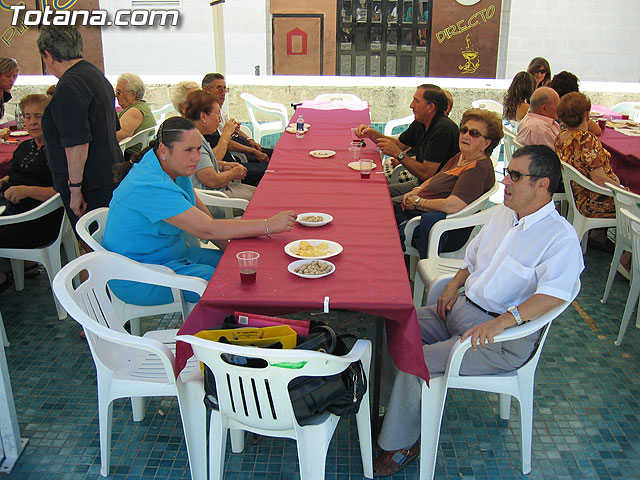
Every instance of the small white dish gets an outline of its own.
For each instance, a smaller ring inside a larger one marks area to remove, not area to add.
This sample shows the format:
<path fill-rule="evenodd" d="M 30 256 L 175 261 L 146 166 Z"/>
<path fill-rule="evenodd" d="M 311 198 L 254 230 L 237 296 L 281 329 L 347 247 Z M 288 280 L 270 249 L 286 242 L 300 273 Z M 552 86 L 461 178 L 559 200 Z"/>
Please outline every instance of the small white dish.
<path fill-rule="evenodd" d="M 297 132 L 296 126 L 294 125 L 295 126 L 290 126 L 285 129 L 285 131 L 289 133 L 296 134 Z M 303 129 L 303 133 L 304 133 L 308 132 L 308 128 L 306 126 L 304 130 Z"/>
<path fill-rule="evenodd" d="M 354 170 L 359 171 L 360 171 L 360 163 L 359 161 L 356 161 L 348 163 L 348 166 Z M 372 170 L 376 168 L 377 167 L 376 163 L 372 163 L 372 167 L 371 168 Z"/>
<path fill-rule="evenodd" d="M 20 137 L 27 136 L 28 134 L 28 132 L 23 130 L 19 131 L 14 131 L 9 134 L 12 137 Z"/>
<path fill-rule="evenodd" d="M 290 122 L 289 127 L 293 127 L 295 129 L 297 127 L 297 123 L 291 123 Z M 310 124 L 306 123 L 304 123 L 304 128 L 307 129 L 311 126 Z"/>
<path fill-rule="evenodd" d="M 302 213 L 297 215 L 296 221 L 302 225 L 309 227 L 319 227 L 327 224 L 331 222 L 333 218 L 330 214 L 314 212 L 308 213 Z M 322 221 L 306 221 L 302 219 L 311 216 L 322 217 Z"/>
<path fill-rule="evenodd" d="M 328 158 L 333 156 L 337 153 L 336 152 L 332 150 L 314 150 L 309 152 L 310 155 L 316 158 Z"/>
<path fill-rule="evenodd" d="M 335 272 L 336 266 L 332 263 L 327 261 L 323 261 L 323 263 L 327 263 L 331 266 L 331 270 L 326 273 L 316 275 L 304 274 L 296 272 L 295 269 L 304 264 L 310 263 L 315 259 L 307 259 L 303 260 L 298 260 L 291 262 L 288 266 L 288 271 L 293 274 L 302 278 L 306 278 L 313 279 L 321 278 L 329 275 Z"/>
<path fill-rule="evenodd" d="M 293 241 L 286 245 L 284 248 L 285 253 L 295 258 L 304 260 L 325 259 L 337 255 L 343 251 L 343 247 L 336 242 L 318 239 L 300 239 L 302 240 Z M 317 246 L 320 244 L 327 244 L 328 248 L 325 254 L 316 256 L 305 256 L 294 253 L 293 249 L 299 247 L 302 241 L 308 242 L 312 246 Z"/>

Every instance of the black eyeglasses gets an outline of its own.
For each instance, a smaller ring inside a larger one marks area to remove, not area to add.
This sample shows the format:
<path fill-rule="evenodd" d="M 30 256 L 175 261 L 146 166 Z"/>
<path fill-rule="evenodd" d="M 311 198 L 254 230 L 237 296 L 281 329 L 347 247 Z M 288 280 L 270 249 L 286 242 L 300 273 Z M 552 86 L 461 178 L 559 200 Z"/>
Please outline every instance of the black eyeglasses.
<path fill-rule="evenodd" d="M 481 137 L 486 138 L 481 132 L 475 129 L 470 129 L 466 126 L 462 126 L 460 129 L 460 135 L 467 133 L 473 138 L 477 138 Z"/>
<path fill-rule="evenodd" d="M 541 178 L 541 176 L 540 175 L 530 174 L 524 174 L 518 171 L 515 171 L 507 169 L 505 169 L 505 175 L 509 176 L 513 182 L 518 182 L 523 177 L 530 177 Z"/>
<path fill-rule="evenodd" d="M 218 86 L 214 88 L 219 92 L 229 92 L 229 88 L 227 87 Z"/>

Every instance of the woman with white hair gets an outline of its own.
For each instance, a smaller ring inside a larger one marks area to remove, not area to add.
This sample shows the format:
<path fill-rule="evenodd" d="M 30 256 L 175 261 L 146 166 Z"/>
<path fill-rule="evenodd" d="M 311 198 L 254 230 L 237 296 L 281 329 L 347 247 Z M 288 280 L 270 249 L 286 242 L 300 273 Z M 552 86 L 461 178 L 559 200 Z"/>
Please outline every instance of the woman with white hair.
<path fill-rule="evenodd" d="M 132 73 L 124 73 L 118 77 L 115 91 L 115 95 L 118 103 L 122 109 L 118 114 L 121 129 L 116 132 L 117 140 L 119 141 L 132 136 L 138 132 L 157 125 L 155 119 L 148 105 L 143 99 L 145 92 L 145 85 L 139 76 Z M 136 145 L 126 150 L 125 155 L 129 155 L 141 150 L 141 145 Z"/>
<path fill-rule="evenodd" d="M 187 97 L 190 92 L 201 89 L 199 85 L 193 81 L 181 81 L 174 86 L 171 91 L 170 100 L 174 108 L 180 115 L 184 115 L 184 112 L 187 106 Z"/>

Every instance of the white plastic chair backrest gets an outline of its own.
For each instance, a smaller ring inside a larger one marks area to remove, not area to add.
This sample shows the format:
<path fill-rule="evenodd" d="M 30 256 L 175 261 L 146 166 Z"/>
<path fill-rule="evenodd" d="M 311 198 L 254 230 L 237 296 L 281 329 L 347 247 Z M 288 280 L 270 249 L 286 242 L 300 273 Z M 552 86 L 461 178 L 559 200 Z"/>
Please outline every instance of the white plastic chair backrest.
<path fill-rule="evenodd" d="M 622 207 L 634 215 L 640 217 L 640 195 L 638 195 L 623 189 L 608 182 L 605 182 L 605 185 L 610 188 L 613 194 L 616 210 L 616 241 L 623 241 L 626 246 L 631 247 L 632 243 L 631 223 L 628 216 L 620 215 Z"/>
<path fill-rule="evenodd" d="M 632 251 L 633 271 L 635 276 L 635 272 L 640 272 L 640 216 L 634 214 L 625 208 L 624 207 L 620 209 L 620 215 L 626 217 L 630 223 L 631 227 Z"/>
<path fill-rule="evenodd" d="M 239 95 L 245 102 L 248 108 L 248 112 L 250 116 L 252 123 L 259 123 L 255 116 L 254 110 L 271 116 L 276 116 L 282 123 L 283 129 L 288 123 L 289 117 L 285 106 L 279 103 L 270 102 L 262 100 L 246 92 Z"/>
<path fill-rule="evenodd" d="M 140 131 L 136 133 L 132 136 L 124 139 L 119 142 L 120 147 L 123 152 L 128 148 L 133 146 L 140 145 L 142 149 L 146 148 L 149 144 L 156 132 L 156 126 L 153 126 L 146 129 Z"/>
<path fill-rule="evenodd" d="M 194 188 L 194 190 L 198 196 L 198 197 L 206 206 L 223 207 L 225 210 L 225 218 L 234 219 L 233 210 L 235 208 L 245 211 L 249 204 L 248 200 L 242 199 L 230 198 L 223 192 L 219 191 Z"/>
<path fill-rule="evenodd" d="M 38 219 L 58 209 L 64 207 L 59 193 L 57 193 L 35 208 L 23 213 L 12 215 L 8 215 L 0 216 L 0 226 L 4 226 L 8 225 L 21 223 Z M 61 236 L 63 231 L 64 219 L 63 217 L 59 236 Z"/>
<path fill-rule="evenodd" d="M 84 327 L 95 361 L 116 372 L 126 359 L 118 345 L 145 350 L 157 354 L 164 365 L 169 383 L 174 383 L 174 356 L 167 347 L 158 341 L 130 335 L 123 327 L 123 321 L 115 312 L 107 288 L 107 282 L 111 280 L 125 280 L 142 282 L 196 292 L 201 296 L 206 288 L 207 282 L 200 278 L 178 275 L 172 272 L 164 272 L 114 253 L 102 251 L 88 253 L 70 262 L 62 268 L 53 280 L 53 290 L 59 301 L 72 318 Z M 83 270 L 87 273 L 87 279 L 75 288 L 72 280 Z"/>
<path fill-rule="evenodd" d="M 616 112 L 621 114 L 625 114 L 629 115 L 636 110 L 640 110 L 640 102 L 621 102 L 612 107 L 612 110 Z"/>
<path fill-rule="evenodd" d="M 393 135 L 394 128 L 403 125 L 408 125 L 412 123 L 415 119 L 414 113 L 410 115 L 402 118 L 400 118 L 391 120 L 387 122 L 384 128 L 384 135 L 389 136 Z"/>
<path fill-rule="evenodd" d="M 173 112 L 177 113 L 172 103 L 169 103 L 160 108 L 155 110 L 150 110 L 156 120 L 158 125 L 162 123 L 166 118 L 169 113 Z"/>
<path fill-rule="evenodd" d="M 579 278 L 575 284 L 569 301 L 565 301 L 548 312 L 520 326 L 508 328 L 502 333 L 494 337 L 494 342 L 502 342 L 524 337 L 529 335 L 541 329 L 544 329 L 534 352 L 527 362 L 522 366 L 518 368 L 518 371 L 525 369 L 535 370 L 551 323 L 556 318 L 562 313 L 577 296 L 581 286 Z M 463 343 L 457 342 L 450 352 L 449 359 L 445 374 L 449 386 L 464 385 L 465 388 L 482 390 L 487 386 L 484 380 L 474 385 L 474 376 L 462 376 L 459 374 L 465 351 L 471 347 L 469 337 Z"/>
<path fill-rule="evenodd" d="M 287 387 L 290 381 L 299 376 L 326 376 L 342 372 L 351 362 L 360 358 L 359 352 L 364 352 L 368 346 L 368 341 L 358 340 L 348 355 L 336 356 L 314 351 L 290 349 L 280 350 L 241 346 L 211 341 L 188 335 L 178 335 L 175 339 L 191 344 L 195 357 L 209 367 L 214 374 L 221 413 L 239 424 L 254 427 L 265 431 L 272 430 L 282 431 L 295 429 L 295 417 Z M 263 368 L 251 368 L 233 364 L 224 360 L 232 356 L 247 357 Z"/>
<path fill-rule="evenodd" d="M 357 95 L 345 93 L 324 93 L 316 96 L 314 100 L 317 101 L 343 101 L 360 102 L 362 101 Z"/>
<path fill-rule="evenodd" d="M 609 188 L 601 187 L 583 175 L 574 167 L 563 161 L 562 162 L 562 177 L 565 190 L 570 207 L 574 214 L 579 214 L 573 193 L 573 187 L 570 182 L 574 182 L 589 190 L 594 191 L 603 195 L 612 196 L 613 194 Z"/>
<path fill-rule="evenodd" d="M 242 133 L 248 137 L 246 138 L 250 138 L 252 137 L 252 133 L 250 129 L 250 128 L 245 125 L 240 125 L 240 127 L 239 128 Z"/>
<path fill-rule="evenodd" d="M 498 114 L 502 117 L 503 111 L 503 105 L 495 100 L 487 99 L 482 99 L 480 100 L 476 100 L 472 101 L 473 108 L 478 108 L 488 110 L 494 112 Z"/>
<path fill-rule="evenodd" d="M 438 247 L 440 238 L 445 231 L 474 226 L 480 226 L 486 224 L 491 216 L 494 214 L 497 209 L 502 208 L 499 204 L 492 207 L 467 216 L 462 217 L 446 218 L 436 223 L 430 230 L 428 243 L 427 254 L 427 259 L 438 258 L 446 258 L 442 255 L 438 254 Z M 471 236 L 463 248 L 463 252 L 471 240 Z"/>
<path fill-rule="evenodd" d="M 506 128 L 503 129 L 504 137 L 504 156 L 503 158 L 504 168 L 507 168 L 514 152 L 523 146 L 517 142 L 515 132 Z"/>
<path fill-rule="evenodd" d="M 81 239 L 94 251 L 106 251 L 102 245 L 103 238 L 109 209 L 108 207 L 102 207 L 86 213 L 80 218 L 76 224 L 76 232 Z M 96 228 L 93 233 L 89 233 L 92 226 Z"/>

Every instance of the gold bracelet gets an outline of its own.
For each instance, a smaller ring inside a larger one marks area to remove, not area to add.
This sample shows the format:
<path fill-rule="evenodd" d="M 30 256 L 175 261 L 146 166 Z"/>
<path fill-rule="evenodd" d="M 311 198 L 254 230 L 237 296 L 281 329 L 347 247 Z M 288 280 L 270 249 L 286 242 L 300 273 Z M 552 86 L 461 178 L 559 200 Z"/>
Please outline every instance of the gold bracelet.
<path fill-rule="evenodd" d="M 264 224 L 266 232 L 267 235 L 270 240 L 272 238 L 270 230 L 267 223 L 267 219 L 265 217 L 264 222 Z"/>

